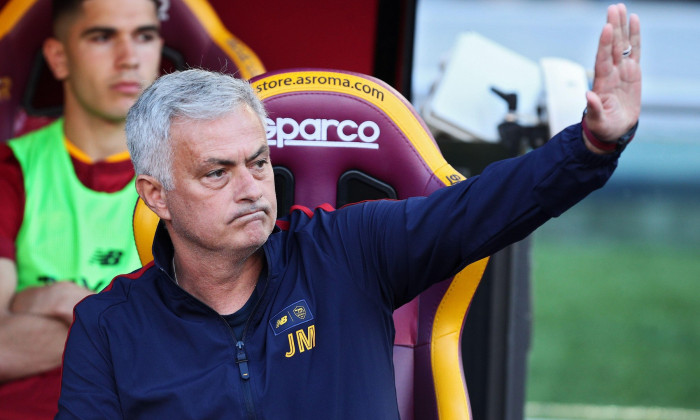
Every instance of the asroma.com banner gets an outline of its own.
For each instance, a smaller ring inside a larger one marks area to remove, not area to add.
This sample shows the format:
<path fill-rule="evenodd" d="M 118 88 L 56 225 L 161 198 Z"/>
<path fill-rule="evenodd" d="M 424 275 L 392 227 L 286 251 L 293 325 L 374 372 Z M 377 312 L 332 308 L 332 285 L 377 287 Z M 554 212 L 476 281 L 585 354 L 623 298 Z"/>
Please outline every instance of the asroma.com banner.
<path fill-rule="evenodd" d="M 359 77 L 352 74 L 310 71 L 306 72 L 301 71 L 269 76 L 253 83 L 255 89 L 261 99 L 284 93 L 313 90 L 345 93 L 355 96 L 362 96 L 371 102 L 385 102 L 385 90 L 375 83 L 363 77 Z"/>

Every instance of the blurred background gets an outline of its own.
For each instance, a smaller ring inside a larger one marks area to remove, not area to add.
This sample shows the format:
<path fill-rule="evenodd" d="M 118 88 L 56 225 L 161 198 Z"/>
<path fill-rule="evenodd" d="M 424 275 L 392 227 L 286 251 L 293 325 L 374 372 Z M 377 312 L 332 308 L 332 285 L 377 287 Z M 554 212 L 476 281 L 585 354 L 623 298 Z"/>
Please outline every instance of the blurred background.
<path fill-rule="evenodd" d="M 475 420 L 523 418 L 538 419 L 700 419 L 700 245 L 700 47 L 700 1 L 630 1 L 627 8 L 641 17 L 643 82 L 642 113 L 639 130 L 608 185 L 562 216 L 546 224 L 529 239 L 491 260 L 487 282 L 482 283 L 470 311 L 464 335 L 471 344 L 463 356 Z M 419 111 L 425 108 L 461 33 L 474 32 L 535 63 L 546 57 L 564 58 L 592 71 L 598 37 L 605 20 L 608 2 L 588 0 L 553 1 L 415 0 L 358 0 L 351 2 L 321 0 L 248 2 L 209 0 L 225 25 L 257 54 L 269 71 L 297 67 L 317 67 L 369 73 L 389 83 L 411 100 Z M 466 143 L 438 134 L 438 143 L 448 161 L 468 174 L 476 174 L 487 162 L 504 157 L 504 148 L 481 142 Z M 13 60 L 0 61 L 0 69 L 18 67 Z M 482 67 L 487 63 L 476 60 L 467 66 Z M 60 104 L 60 93 L 46 96 Z M 20 49 L 4 55 L 16 60 Z"/>
<path fill-rule="evenodd" d="M 700 47 L 700 2 L 630 1 L 627 10 L 639 14 L 642 24 L 643 103 L 639 131 L 608 185 L 559 218 L 548 223 L 532 236 L 532 274 L 533 328 L 526 382 L 527 417 L 536 418 L 700 418 L 700 201 Z M 446 61 L 459 33 L 472 30 L 532 60 L 548 57 L 567 58 L 592 71 L 599 33 L 605 20 L 607 1 L 488 1 L 420 0 L 417 5 L 413 86 L 413 103 L 422 108 L 435 81 L 441 77 L 440 63 Z"/>

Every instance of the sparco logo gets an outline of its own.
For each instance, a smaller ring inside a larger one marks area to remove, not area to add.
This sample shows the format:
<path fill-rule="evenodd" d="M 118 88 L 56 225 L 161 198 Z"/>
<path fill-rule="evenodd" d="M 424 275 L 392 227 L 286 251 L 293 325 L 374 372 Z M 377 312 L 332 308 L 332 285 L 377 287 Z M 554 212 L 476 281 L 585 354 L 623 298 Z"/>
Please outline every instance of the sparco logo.
<path fill-rule="evenodd" d="M 274 120 L 267 118 L 266 135 L 269 145 L 278 147 L 293 146 L 328 147 L 355 148 L 378 149 L 379 145 L 376 142 L 380 134 L 379 126 L 374 121 L 367 121 L 360 123 L 350 120 L 339 121 L 332 119 L 308 119 L 298 122 L 290 118 L 278 118 Z"/>

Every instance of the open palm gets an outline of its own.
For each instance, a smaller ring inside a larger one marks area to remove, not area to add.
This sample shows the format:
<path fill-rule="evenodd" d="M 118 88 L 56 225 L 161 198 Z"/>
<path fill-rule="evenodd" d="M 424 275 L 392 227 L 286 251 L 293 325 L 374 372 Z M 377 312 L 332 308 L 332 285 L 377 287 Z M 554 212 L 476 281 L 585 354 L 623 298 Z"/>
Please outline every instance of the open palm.
<path fill-rule="evenodd" d="M 631 128 L 638 121 L 641 105 L 641 70 L 639 62 L 640 58 L 640 23 L 637 15 L 631 14 L 628 25 L 626 8 L 623 3 L 608 7 L 607 22 L 602 31 L 596 57 L 593 89 L 587 93 L 587 109 L 586 122 L 591 131 L 602 141 L 614 141 Z M 623 53 L 631 46 L 630 54 Z"/>

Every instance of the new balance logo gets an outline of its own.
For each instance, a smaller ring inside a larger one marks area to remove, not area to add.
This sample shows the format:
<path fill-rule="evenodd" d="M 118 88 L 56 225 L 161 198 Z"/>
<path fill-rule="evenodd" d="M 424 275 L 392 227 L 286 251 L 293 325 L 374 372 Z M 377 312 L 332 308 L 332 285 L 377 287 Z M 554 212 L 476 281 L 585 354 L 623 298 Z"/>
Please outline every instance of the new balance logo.
<path fill-rule="evenodd" d="M 117 250 L 111 250 L 107 251 L 97 250 L 93 255 L 90 260 L 90 264 L 97 264 L 105 266 L 113 266 L 119 264 L 121 258 L 123 254 L 123 251 Z"/>

